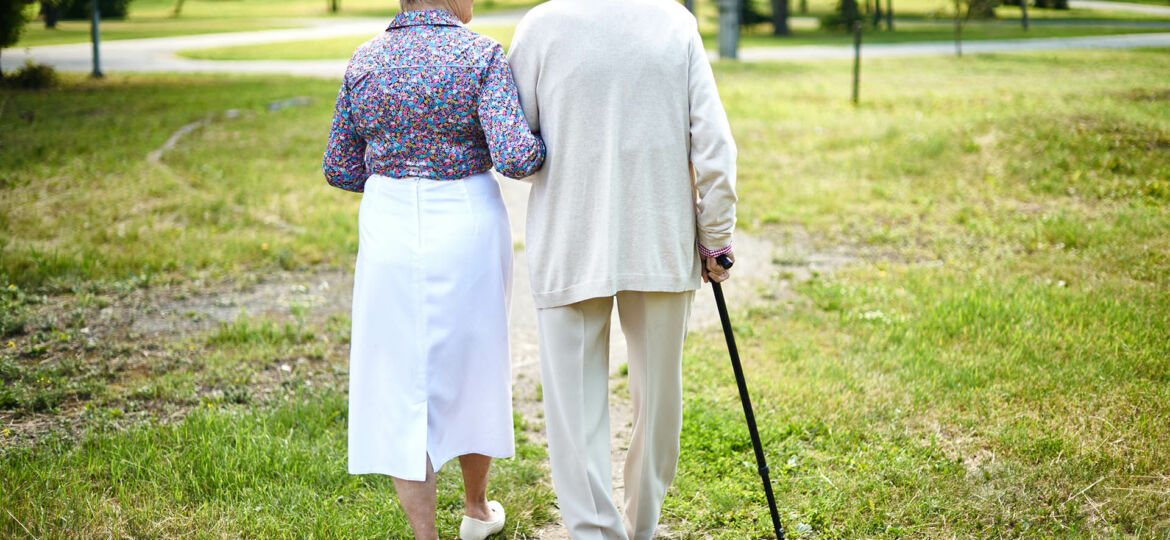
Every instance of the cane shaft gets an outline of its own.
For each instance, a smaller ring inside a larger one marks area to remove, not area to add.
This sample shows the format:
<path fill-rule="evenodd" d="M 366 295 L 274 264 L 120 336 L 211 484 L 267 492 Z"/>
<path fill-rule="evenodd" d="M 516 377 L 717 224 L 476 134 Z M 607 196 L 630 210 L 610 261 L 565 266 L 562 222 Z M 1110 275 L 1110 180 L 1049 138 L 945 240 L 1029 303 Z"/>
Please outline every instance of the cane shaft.
<path fill-rule="evenodd" d="M 763 484 L 777 540 L 783 540 L 784 536 L 769 476 L 769 472 L 751 404 L 745 377 L 739 357 L 733 331 L 721 286 L 718 282 L 712 281 L 712 286 L 715 296 L 721 322 L 728 348 L 746 420 L 748 426 L 760 476 Z"/>

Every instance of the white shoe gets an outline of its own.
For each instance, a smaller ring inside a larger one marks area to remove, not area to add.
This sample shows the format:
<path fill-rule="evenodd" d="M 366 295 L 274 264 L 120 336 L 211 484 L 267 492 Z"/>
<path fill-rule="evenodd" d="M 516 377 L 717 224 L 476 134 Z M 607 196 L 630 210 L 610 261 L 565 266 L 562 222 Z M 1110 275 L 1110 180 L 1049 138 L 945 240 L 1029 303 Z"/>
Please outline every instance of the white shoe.
<path fill-rule="evenodd" d="M 503 530 L 505 522 L 505 512 L 501 504 L 496 501 L 489 501 L 488 506 L 491 517 L 491 521 L 482 521 L 465 515 L 463 518 L 459 536 L 460 540 L 483 540 Z"/>

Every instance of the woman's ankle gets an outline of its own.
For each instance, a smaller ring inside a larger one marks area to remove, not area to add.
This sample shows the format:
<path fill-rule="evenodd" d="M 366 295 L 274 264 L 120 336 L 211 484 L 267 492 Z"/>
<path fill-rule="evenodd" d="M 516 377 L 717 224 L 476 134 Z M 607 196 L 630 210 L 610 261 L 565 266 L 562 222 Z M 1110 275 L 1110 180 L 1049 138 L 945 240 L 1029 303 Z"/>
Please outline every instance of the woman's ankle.
<path fill-rule="evenodd" d="M 491 521 L 491 513 L 487 503 L 486 497 L 474 499 L 465 498 L 465 515 L 469 517 L 483 521 Z"/>

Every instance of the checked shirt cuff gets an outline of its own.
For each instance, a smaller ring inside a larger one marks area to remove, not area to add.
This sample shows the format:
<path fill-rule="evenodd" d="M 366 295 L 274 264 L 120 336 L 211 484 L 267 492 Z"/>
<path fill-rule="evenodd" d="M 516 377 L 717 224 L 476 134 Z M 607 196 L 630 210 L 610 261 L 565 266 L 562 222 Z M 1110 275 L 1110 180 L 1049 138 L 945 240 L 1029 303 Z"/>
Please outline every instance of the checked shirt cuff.
<path fill-rule="evenodd" d="M 700 244 L 698 244 L 698 250 L 701 255 L 707 257 L 717 257 L 724 254 L 728 253 L 732 251 L 732 245 L 729 245 L 721 249 L 715 250 L 711 250 L 707 248 Z"/>

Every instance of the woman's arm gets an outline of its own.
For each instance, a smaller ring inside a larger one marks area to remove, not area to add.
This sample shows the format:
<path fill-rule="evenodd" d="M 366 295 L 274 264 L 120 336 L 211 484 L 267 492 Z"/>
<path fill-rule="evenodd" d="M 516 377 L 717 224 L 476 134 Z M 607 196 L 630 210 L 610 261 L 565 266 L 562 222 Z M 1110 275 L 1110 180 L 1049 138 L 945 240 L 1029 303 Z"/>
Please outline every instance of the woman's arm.
<path fill-rule="evenodd" d="M 336 104 L 334 117 L 322 167 L 327 180 L 330 185 L 347 191 L 362 192 L 368 176 L 364 162 L 366 142 L 357 132 L 351 116 L 351 104 L 348 72 L 342 82 Z"/>
<path fill-rule="evenodd" d="M 495 44 L 480 95 L 478 111 L 480 121 L 496 170 L 502 175 L 517 179 L 532 175 L 543 165 L 546 151 L 543 141 L 531 131 L 520 104 L 516 86 L 502 47 Z"/>

